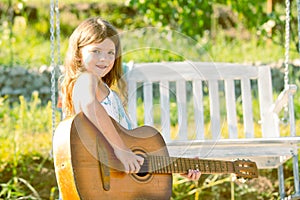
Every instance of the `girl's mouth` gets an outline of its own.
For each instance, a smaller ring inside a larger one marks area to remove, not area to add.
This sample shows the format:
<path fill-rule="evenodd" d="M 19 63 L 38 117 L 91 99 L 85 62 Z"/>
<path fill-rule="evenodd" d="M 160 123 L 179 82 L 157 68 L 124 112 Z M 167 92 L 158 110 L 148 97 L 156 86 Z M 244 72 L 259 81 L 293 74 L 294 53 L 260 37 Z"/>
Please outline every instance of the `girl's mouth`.
<path fill-rule="evenodd" d="M 96 65 L 97 68 L 102 69 L 106 69 L 108 67 L 105 65 Z"/>

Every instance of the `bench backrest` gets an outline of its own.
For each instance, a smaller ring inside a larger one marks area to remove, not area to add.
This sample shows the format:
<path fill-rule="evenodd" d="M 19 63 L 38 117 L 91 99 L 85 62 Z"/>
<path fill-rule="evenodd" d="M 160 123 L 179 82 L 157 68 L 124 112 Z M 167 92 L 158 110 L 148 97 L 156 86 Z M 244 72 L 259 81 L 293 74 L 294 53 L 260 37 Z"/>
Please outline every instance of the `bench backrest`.
<path fill-rule="evenodd" d="M 261 137 L 266 138 L 275 137 L 279 137 L 278 116 L 272 111 L 273 99 L 272 86 L 270 68 L 266 66 L 261 66 L 257 67 L 248 65 L 224 63 L 198 62 L 179 62 L 141 63 L 130 66 L 126 76 L 128 84 L 128 113 L 135 126 L 139 126 L 138 118 L 144 118 L 144 124 L 158 128 L 167 142 L 174 140 L 188 140 L 192 139 L 197 140 L 227 138 L 232 139 Z M 176 138 L 171 133 L 173 120 L 177 120 L 176 132 Z M 261 125 L 257 128 L 254 122 L 255 118 L 253 111 L 259 111 L 257 119 Z M 144 105 L 142 117 L 137 109 L 141 99 Z M 238 122 L 239 120 L 243 125 L 242 131 Z M 252 109 L 259 105 L 259 109 Z M 253 102 L 258 97 L 259 101 Z M 161 120 L 157 121 L 156 115 Z M 208 120 L 206 116 L 210 116 Z"/>

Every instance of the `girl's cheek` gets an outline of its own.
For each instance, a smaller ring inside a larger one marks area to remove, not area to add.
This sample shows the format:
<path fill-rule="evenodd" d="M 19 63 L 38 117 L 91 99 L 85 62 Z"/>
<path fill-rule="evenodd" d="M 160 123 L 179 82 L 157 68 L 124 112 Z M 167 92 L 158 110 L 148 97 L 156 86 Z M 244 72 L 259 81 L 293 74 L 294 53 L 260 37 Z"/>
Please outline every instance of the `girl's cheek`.
<path fill-rule="evenodd" d="M 85 65 L 90 63 L 91 59 L 92 61 L 92 56 L 90 55 L 88 55 L 84 57 L 83 60 L 83 61 Z"/>

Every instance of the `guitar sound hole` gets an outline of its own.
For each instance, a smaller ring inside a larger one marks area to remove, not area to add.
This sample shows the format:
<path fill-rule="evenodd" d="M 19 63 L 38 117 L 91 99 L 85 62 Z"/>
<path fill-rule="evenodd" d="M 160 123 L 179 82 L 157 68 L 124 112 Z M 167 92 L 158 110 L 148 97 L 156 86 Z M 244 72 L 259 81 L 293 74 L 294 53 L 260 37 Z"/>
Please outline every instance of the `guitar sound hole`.
<path fill-rule="evenodd" d="M 137 150 L 135 150 L 136 155 L 138 155 L 144 158 L 144 162 L 142 166 L 141 167 L 140 171 L 138 173 L 132 174 L 131 175 L 134 179 L 135 180 L 139 182 L 147 182 L 151 180 L 153 176 L 153 175 L 149 173 L 148 165 L 148 161 L 146 157 L 146 154 L 140 150 L 139 151 L 137 154 Z"/>
<path fill-rule="evenodd" d="M 144 162 L 143 166 L 142 164 L 140 171 L 137 173 L 138 176 L 143 177 L 147 176 L 148 172 L 148 164 L 145 158 Z"/>

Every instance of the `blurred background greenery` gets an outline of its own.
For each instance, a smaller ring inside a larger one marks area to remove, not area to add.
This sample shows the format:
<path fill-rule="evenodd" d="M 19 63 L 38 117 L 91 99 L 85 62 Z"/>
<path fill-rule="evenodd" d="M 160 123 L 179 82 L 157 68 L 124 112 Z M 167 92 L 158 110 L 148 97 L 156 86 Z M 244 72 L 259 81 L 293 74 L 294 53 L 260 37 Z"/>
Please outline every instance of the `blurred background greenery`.
<path fill-rule="evenodd" d="M 267 11 L 267 1 L 255 0 L 251 1 L 219 0 L 204 1 L 200 0 L 181 0 L 163 1 L 155 0 L 151 1 L 147 0 L 107 1 L 97 1 L 89 0 L 85 1 L 75 0 L 69 1 L 59 1 L 60 9 L 60 20 L 62 55 L 64 55 L 67 43 L 67 38 L 79 22 L 88 17 L 99 15 L 108 20 L 118 28 L 121 33 L 126 31 L 135 32 L 146 27 L 154 27 L 158 30 L 154 33 L 157 38 L 162 37 L 172 38 L 173 34 L 168 34 L 176 31 L 192 44 L 184 44 L 189 46 L 197 44 L 205 50 L 210 59 L 214 61 L 237 62 L 277 62 L 284 58 L 284 38 L 285 4 L 282 0 L 273 0 L 272 12 Z M 49 2 L 36 0 L 5 0 L 0 3 L 0 66 L 11 67 L 17 65 L 28 68 L 37 68 L 42 65 L 50 63 L 50 34 L 49 30 L 50 26 Z M 124 61 L 135 60 L 136 62 L 156 60 L 178 60 L 183 58 L 179 56 L 170 56 L 168 52 L 152 49 L 154 56 L 142 56 L 142 54 L 130 54 L 124 57 Z M 297 58 L 297 15 L 296 2 L 292 2 L 291 9 L 291 59 Z M 124 36 L 122 40 L 127 49 L 131 48 L 129 44 L 143 41 L 133 41 Z M 201 54 L 193 57 L 199 60 L 203 60 Z"/>
<path fill-rule="evenodd" d="M 278 93 L 283 87 L 283 79 L 282 75 L 284 52 L 285 0 L 255 0 L 247 1 L 225 0 L 171 0 L 167 1 L 157 0 L 59 0 L 60 19 L 61 57 L 63 61 L 66 49 L 68 37 L 76 26 L 84 19 L 93 16 L 101 16 L 117 27 L 122 38 L 124 63 L 131 61 L 137 62 L 168 61 L 183 60 L 187 59 L 201 61 L 249 63 L 254 64 L 268 64 L 274 68 L 273 75 L 274 90 Z M 33 93 L 30 99 L 26 100 L 21 96 L 14 102 L 9 101 L 9 96 L 0 96 L 0 199 L 56 199 L 58 194 L 54 174 L 51 153 L 51 102 L 43 103 L 38 93 Z M 50 65 L 50 1 L 32 0 L 1 0 L 0 5 L 0 67 L 8 70 L 15 67 L 20 67 L 30 70 Z M 259 183 L 254 181 L 247 184 L 234 183 L 226 176 L 203 176 L 199 182 L 190 182 L 181 177 L 175 176 L 173 199 L 200 199 L 206 197 L 213 199 L 229 199 L 232 187 L 236 199 L 278 199 L 278 186 L 276 170 L 266 170 L 259 172 L 262 177 Z M 296 1 L 291 1 L 291 19 L 290 56 L 291 60 L 290 73 L 290 81 L 299 85 L 299 66 L 297 10 Z M 293 193 L 291 163 L 286 163 L 285 170 L 287 194 Z M 295 97 L 295 109 L 300 110 L 299 91 Z M 295 113 L 299 124 L 299 113 Z M 272 7 L 268 6 L 267 2 L 272 2 Z M 172 124 L 176 125 L 176 115 Z M 57 112 L 57 121 L 59 121 L 59 112 Z"/>

